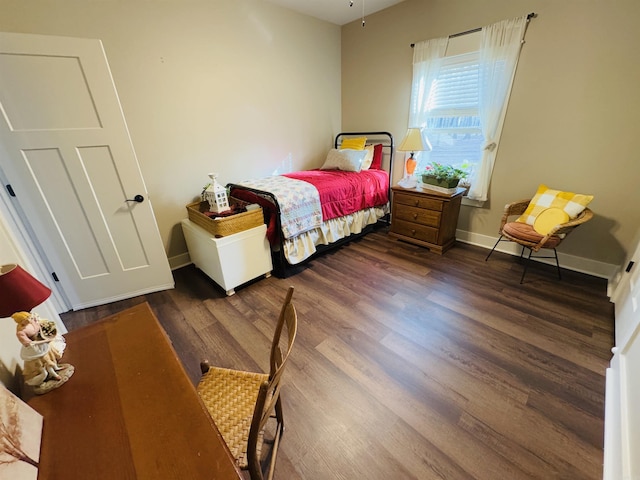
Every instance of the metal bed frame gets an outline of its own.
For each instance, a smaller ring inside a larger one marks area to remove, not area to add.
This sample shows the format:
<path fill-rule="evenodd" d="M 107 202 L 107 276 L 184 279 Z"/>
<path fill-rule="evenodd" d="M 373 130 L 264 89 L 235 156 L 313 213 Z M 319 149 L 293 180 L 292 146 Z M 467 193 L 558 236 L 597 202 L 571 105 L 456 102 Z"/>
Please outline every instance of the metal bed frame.
<path fill-rule="evenodd" d="M 280 207 L 275 197 L 272 193 L 236 184 L 230 183 L 226 187 L 232 189 L 240 189 L 248 191 L 267 199 L 275 205 L 276 213 L 276 227 L 279 237 L 278 250 L 271 249 L 273 265 L 273 274 L 279 278 L 285 278 L 306 268 L 306 264 L 325 252 L 339 247 L 362 237 L 377 228 L 390 225 L 390 213 L 388 213 L 375 224 L 366 226 L 361 233 L 351 235 L 328 245 L 316 245 L 316 252 L 308 258 L 298 264 L 292 265 L 287 261 L 282 247 L 284 240 L 280 220 Z M 339 148 L 344 139 L 366 135 L 368 144 L 383 144 L 383 151 L 382 166 L 389 174 L 388 197 L 390 203 L 394 155 L 395 151 L 392 133 L 381 131 L 374 132 L 342 132 L 336 135 L 333 148 Z"/>

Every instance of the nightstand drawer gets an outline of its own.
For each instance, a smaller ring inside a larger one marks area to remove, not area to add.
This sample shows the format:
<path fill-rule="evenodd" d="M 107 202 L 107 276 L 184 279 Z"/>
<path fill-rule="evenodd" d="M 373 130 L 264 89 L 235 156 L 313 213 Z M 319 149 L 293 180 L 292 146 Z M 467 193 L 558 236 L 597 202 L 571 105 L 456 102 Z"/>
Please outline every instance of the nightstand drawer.
<path fill-rule="evenodd" d="M 402 205 L 402 207 L 398 206 L 393 213 L 394 217 L 400 220 L 403 220 L 433 227 L 439 227 L 441 218 L 441 213 L 438 211 Z"/>
<path fill-rule="evenodd" d="M 437 242 L 438 233 L 438 229 L 394 218 L 391 229 L 391 232 L 414 239 L 426 242 L 433 243 Z"/>
<path fill-rule="evenodd" d="M 398 204 L 411 206 L 413 207 L 438 211 L 442 211 L 444 202 L 442 200 L 430 198 L 422 196 L 408 194 L 400 192 L 394 192 L 393 202 Z"/>

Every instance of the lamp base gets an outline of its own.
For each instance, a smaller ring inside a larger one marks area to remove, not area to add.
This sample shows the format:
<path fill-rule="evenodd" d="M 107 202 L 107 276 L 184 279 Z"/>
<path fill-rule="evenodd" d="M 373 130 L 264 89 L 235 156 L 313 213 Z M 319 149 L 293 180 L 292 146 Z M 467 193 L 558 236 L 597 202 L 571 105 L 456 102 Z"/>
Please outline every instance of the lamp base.
<path fill-rule="evenodd" d="M 34 394 L 41 395 L 47 393 L 52 390 L 61 386 L 69 380 L 73 374 L 75 370 L 74 366 L 67 364 L 60 364 L 61 369 L 55 373 L 57 373 L 61 379 L 57 380 L 53 379 L 44 381 L 39 385 L 33 387 Z"/>
<path fill-rule="evenodd" d="M 405 177 L 398 182 L 398 185 L 404 188 L 416 188 L 417 186 L 417 180 L 413 177 Z"/>

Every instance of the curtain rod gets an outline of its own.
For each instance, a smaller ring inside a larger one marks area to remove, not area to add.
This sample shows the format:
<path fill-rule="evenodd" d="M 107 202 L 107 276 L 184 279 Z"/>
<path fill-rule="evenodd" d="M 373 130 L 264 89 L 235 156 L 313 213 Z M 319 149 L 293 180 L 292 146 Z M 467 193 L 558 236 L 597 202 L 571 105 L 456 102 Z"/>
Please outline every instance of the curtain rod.
<path fill-rule="evenodd" d="M 477 32 L 482 30 L 483 27 L 480 27 L 476 28 L 461 32 L 453 34 L 448 36 L 448 38 L 453 38 Z M 532 12 L 527 15 L 527 21 L 528 21 L 532 18 L 536 18 L 537 14 Z M 415 44 L 416 43 L 411 43 L 409 47 L 414 48 Z"/>

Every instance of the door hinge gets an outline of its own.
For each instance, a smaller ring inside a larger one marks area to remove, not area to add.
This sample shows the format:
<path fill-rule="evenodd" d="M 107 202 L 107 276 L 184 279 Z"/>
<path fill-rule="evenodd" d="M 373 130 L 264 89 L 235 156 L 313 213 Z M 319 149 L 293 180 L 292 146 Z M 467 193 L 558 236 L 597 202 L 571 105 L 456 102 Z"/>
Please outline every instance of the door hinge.
<path fill-rule="evenodd" d="M 59 282 L 59 278 L 57 276 L 55 272 L 52 272 L 51 274 L 55 282 Z"/>
<path fill-rule="evenodd" d="M 634 261 L 630 261 L 627 266 L 625 270 L 626 273 L 630 272 L 634 265 Z"/>
<path fill-rule="evenodd" d="M 8 192 L 11 197 L 16 197 L 16 196 L 15 192 L 10 184 L 8 184 L 7 183 L 6 188 Z"/>

